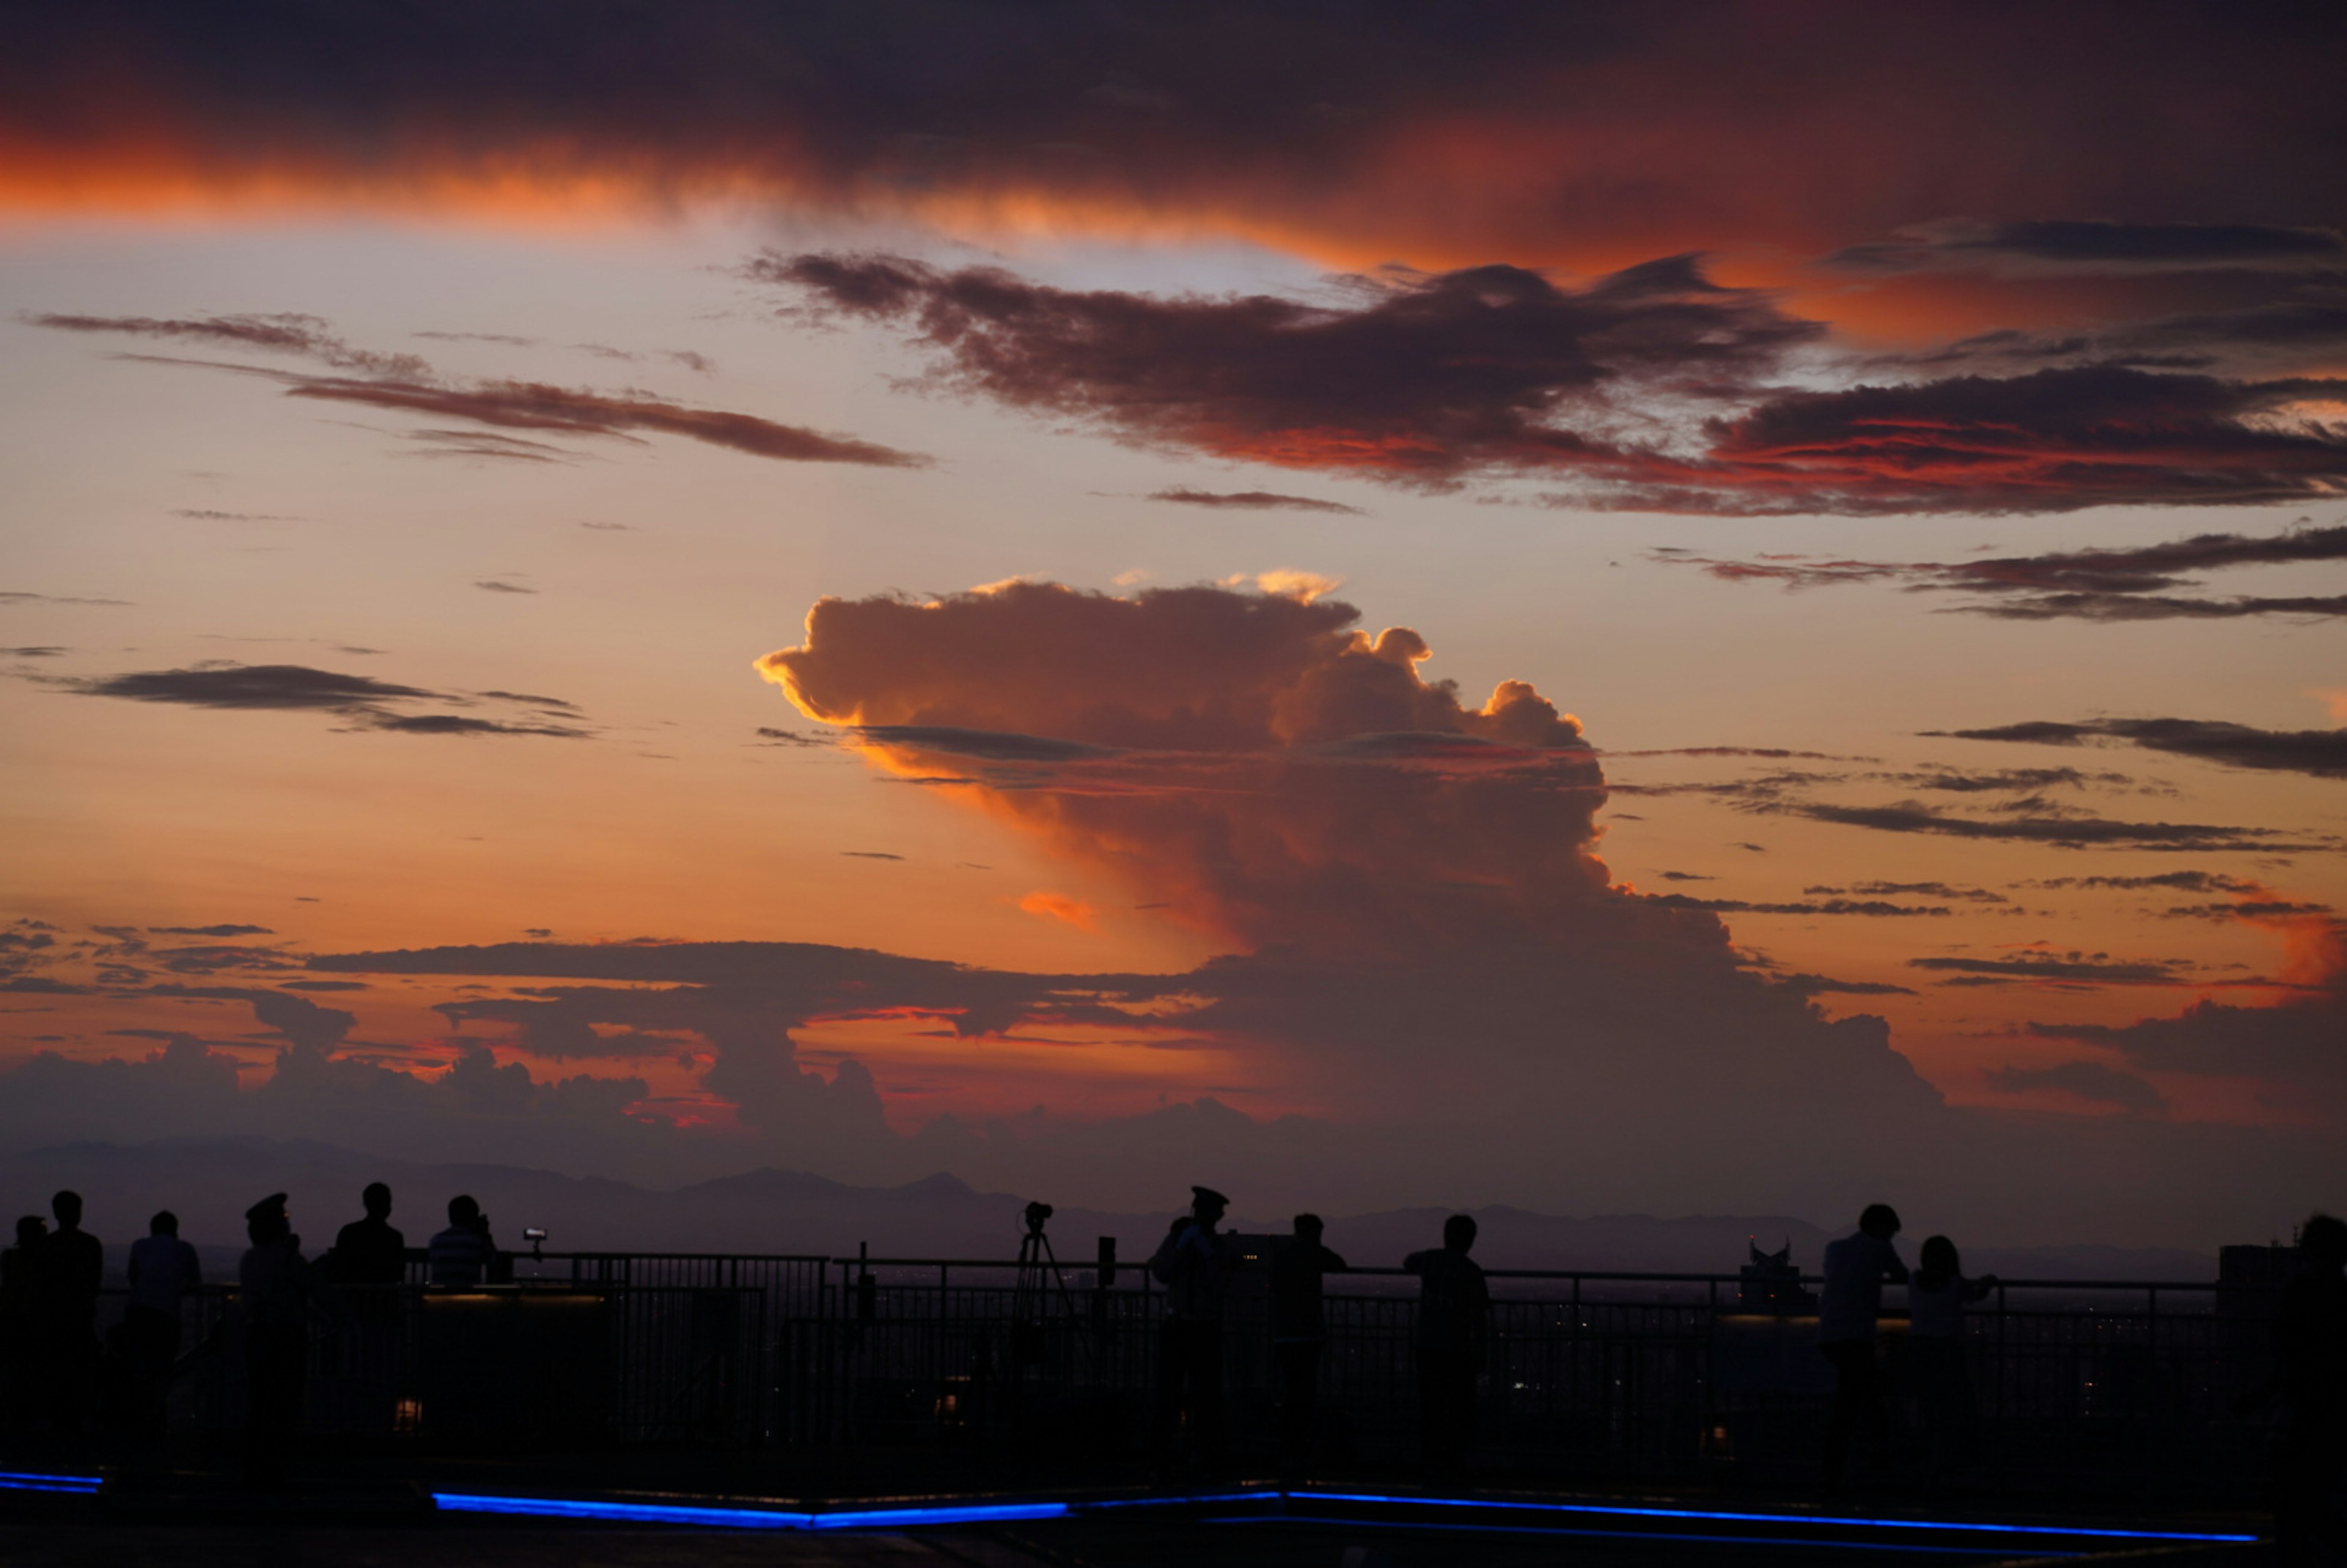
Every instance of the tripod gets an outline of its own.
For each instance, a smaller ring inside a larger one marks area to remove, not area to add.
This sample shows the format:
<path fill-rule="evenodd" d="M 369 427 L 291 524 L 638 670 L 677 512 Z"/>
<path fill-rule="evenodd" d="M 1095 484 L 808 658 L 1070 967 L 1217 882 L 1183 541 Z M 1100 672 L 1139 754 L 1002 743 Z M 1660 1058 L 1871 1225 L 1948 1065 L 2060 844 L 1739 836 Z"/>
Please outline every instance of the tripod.
<path fill-rule="evenodd" d="M 1088 1377 L 1093 1369 L 1091 1341 L 1044 1226 L 1053 1212 L 1050 1204 L 1029 1203 L 1024 1214 L 1026 1230 L 1020 1245 L 1014 1286 L 1011 1359 L 1014 1371 L 1040 1364 L 1043 1358 L 1045 1331 L 1054 1299 L 1065 1321 L 1073 1327 Z"/>

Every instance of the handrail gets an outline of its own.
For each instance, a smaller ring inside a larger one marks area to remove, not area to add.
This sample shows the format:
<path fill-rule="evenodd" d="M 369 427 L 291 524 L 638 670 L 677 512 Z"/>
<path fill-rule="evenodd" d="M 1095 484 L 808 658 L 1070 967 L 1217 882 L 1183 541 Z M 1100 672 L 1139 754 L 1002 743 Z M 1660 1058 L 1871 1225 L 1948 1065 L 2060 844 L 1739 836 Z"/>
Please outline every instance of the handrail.
<path fill-rule="evenodd" d="M 1591 1269 L 1511 1269 L 1485 1268 L 1486 1277 L 1641 1283 L 1746 1284 L 1745 1276 L 1734 1272 L 1684 1273 Z M 2264 1282 L 2025 1278 L 1998 1276 L 1999 1285 L 2010 1288 L 2128 1291 L 2273 1289 Z M 833 1257 L 829 1261 L 840 1266 L 983 1268 L 1014 1272 L 1020 1266 L 1015 1259 L 873 1256 L 866 1258 Z M 1414 1277 L 1409 1270 L 1394 1266 L 1353 1266 L 1344 1271 L 1349 1276 Z M 1823 1285 L 1823 1275 L 1770 1276 L 1768 1283 Z M 1092 1272 L 1095 1263 L 1086 1256 L 1061 1259 L 1062 1273 Z M 1146 1273 L 1147 1261 L 1119 1259 L 1118 1273 Z"/>

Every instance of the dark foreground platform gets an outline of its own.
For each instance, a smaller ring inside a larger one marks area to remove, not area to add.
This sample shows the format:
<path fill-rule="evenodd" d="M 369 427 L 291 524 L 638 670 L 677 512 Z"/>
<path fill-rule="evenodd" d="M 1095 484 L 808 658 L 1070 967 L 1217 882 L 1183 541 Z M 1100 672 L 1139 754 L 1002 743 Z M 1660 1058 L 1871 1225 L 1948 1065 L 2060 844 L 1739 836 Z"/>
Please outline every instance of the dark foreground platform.
<path fill-rule="evenodd" d="M 2239 1522 L 2065 1517 L 2036 1510 L 2015 1518 L 1907 1508 L 1825 1509 L 1676 1496 L 1430 1491 L 1244 1482 L 1205 1491 L 1086 1490 L 815 1501 L 562 1487 L 543 1474 L 530 1489 L 441 1490 L 433 1479 L 319 1481 L 289 1490 L 251 1493 L 190 1471 L 109 1478 L 77 1472 L 16 1471 L 0 1478 L 0 1561 L 42 1568 L 200 1568 L 261 1562 L 275 1568 L 654 1568 L 658 1565 L 972 1563 L 1006 1568 L 1145 1568 L 1204 1563 L 1229 1568 L 1292 1563 L 1348 1568 L 1574 1563 L 1595 1568 L 1828 1563 L 1862 1568 L 1883 1563 L 2154 1563 L 2204 1568 L 2265 1561 L 2268 1552 Z"/>

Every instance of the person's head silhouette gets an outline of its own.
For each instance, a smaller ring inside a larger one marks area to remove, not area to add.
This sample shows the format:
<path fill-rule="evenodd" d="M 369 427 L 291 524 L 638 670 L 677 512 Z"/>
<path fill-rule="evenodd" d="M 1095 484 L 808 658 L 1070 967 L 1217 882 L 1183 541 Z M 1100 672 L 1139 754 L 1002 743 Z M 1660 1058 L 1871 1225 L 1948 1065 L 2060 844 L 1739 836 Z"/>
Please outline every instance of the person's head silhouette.
<path fill-rule="evenodd" d="M 260 1246 L 283 1241 L 291 1235 L 290 1219 L 286 1210 L 287 1194 L 272 1194 L 251 1206 L 246 1213 L 249 1238 L 254 1246 Z"/>
<path fill-rule="evenodd" d="M 362 1195 L 363 1206 L 367 1216 L 372 1219 L 381 1221 L 387 1218 L 393 1209 L 393 1194 L 387 1184 L 376 1182 L 366 1185 Z"/>
<path fill-rule="evenodd" d="M 1865 1235 L 1882 1240 L 1889 1240 L 1899 1233 L 1901 1227 L 1900 1217 L 1892 1206 L 1883 1204 L 1870 1204 L 1863 1212 L 1859 1222 L 1859 1230 Z"/>
<path fill-rule="evenodd" d="M 1218 1223 L 1228 1211 L 1228 1200 L 1224 1194 L 1211 1188 L 1194 1185 L 1193 1216 L 1197 1222 L 1211 1226 Z"/>
<path fill-rule="evenodd" d="M 2300 1245 L 2306 1272 L 2313 1275 L 2334 1276 L 2347 1270 L 2347 1222 L 2326 1214 L 2318 1213 L 2310 1218 L 2301 1229 Z"/>
<path fill-rule="evenodd" d="M 46 1222 L 39 1215 L 28 1214 L 20 1217 L 15 1224 L 15 1231 L 17 1245 L 25 1247 L 36 1246 L 47 1235 Z"/>
<path fill-rule="evenodd" d="M 1446 1219 L 1443 1229 L 1444 1246 L 1448 1250 L 1463 1255 L 1471 1250 L 1477 1237 L 1479 1226 L 1471 1215 L 1461 1214 L 1452 1215 Z"/>
<path fill-rule="evenodd" d="M 448 1201 L 447 1216 L 452 1226 L 462 1229 L 477 1228 L 481 1217 L 481 1211 L 477 1201 L 468 1194 L 460 1194 Z"/>
<path fill-rule="evenodd" d="M 156 1213 L 150 1219 L 150 1235 L 177 1237 L 179 1223 L 176 1214 L 167 1210 Z"/>
<path fill-rule="evenodd" d="M 1307 1213 L 1296 1215 L 1293 1221 L 1293 1234 L 1299 1239 L 1310 1242 L 1317 1242 L 1323 1234 L 1324 1225 L 1320 1215 Z"/>
<path fill-rule="evenodd" d="M 1961 1261 L 1958 1250 L 1951 1239 L 1943 1235 L 1936 1235 L 1926 1239 L 1922 1245 L 1919 1256 L 1918 1277 L 1931 1288 L 1942 1288 L 1948 1280 L 1961 1276 Z"/>
<path fill-rule="evenodd" d="M 61 1233 L 77 1231 L 83 1212 L 83 1200 L 77 1193 L 68 1190 L 62 1190 L 54 1194 L 51 1205 Z"/>

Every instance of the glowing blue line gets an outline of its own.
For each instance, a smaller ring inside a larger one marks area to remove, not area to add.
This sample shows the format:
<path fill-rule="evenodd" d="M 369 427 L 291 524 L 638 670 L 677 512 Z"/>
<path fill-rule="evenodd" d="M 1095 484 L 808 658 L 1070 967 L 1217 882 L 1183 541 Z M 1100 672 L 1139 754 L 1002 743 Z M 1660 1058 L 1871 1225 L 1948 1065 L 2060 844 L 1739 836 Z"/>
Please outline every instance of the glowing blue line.
<path fill-rule="evenodd" d="M 815 1512 L 659 1503 L 610 1502 L 435 1492 L 435 1505 L 447 1511 L 696 1525 L 738 1529 L 816 1531 L 906 1528 L 932 1525 L 1043 1520 L 1068 1516 L 1070 1505 L 1060 1501 L 948 1505 Z"/>
<path fill-rule="evenodd" d="M 1071 1510 L 1067 1502 L 1040 1501 L 1020 1503 L 947 1506 L 832 1512 L 813 1515 L 811 1528 L 821 1530 L 886 1529 L 939 1524 L 1044 1520 L 1067 1517 Z"/>
<path fill-rule="evenodd" d="M 0 1489 L 56 1492 L 95 1493 L 102 1484 L 102 1478 L 29 1472 L 0 1471 Z"/>
<path fill-rule="evenodd" d="M 1407 1506 L 1513 1510 L 1796 1525 L 1839 1525 L 1864 1528 L 2224 1543 L 2250 1543 L 2259 1539 L 2255 1535 L 2128 1530 L 2080 1527 L 1709 1511 L 1577 1503 L 1552 1503 L 1295 1491 L 1285 1494 L 1300 1501 L 1353 1501 Z"/>
<path fill-rule="evenodd" d="M 666 1504 L 624 1503 L 436 1492 L 432 1495 L 436 1507 L 448 1511 L 570 1518 L 707 1525 L 742 1529 L 805 1530 L 812 1527 L 814 1515 L 803 1512 Z"/>
<path fill-rule="evenodd" d="M 1203 1522 L 1225 1524 L 1337 1524 L 1356 1528 L 1498 1533 L 1593 1539 L 1608 1539 L 1751 1545 L 1795 1545 L 1871 1552 L 1895 1552 L 1978 1556 L 1979 1547 L 1846 1539 L 1809 1539 L 1784 1536 L 1758 1536 L 1466 1523 L 1433 1523 L 1340 1517 L 1278 1517 L 1245 1516 L 1208 1517 Z M 2079 1553 L 2051 1550 L 2043 1554 L 2055 1557 L 2072 1557 Z"/>

